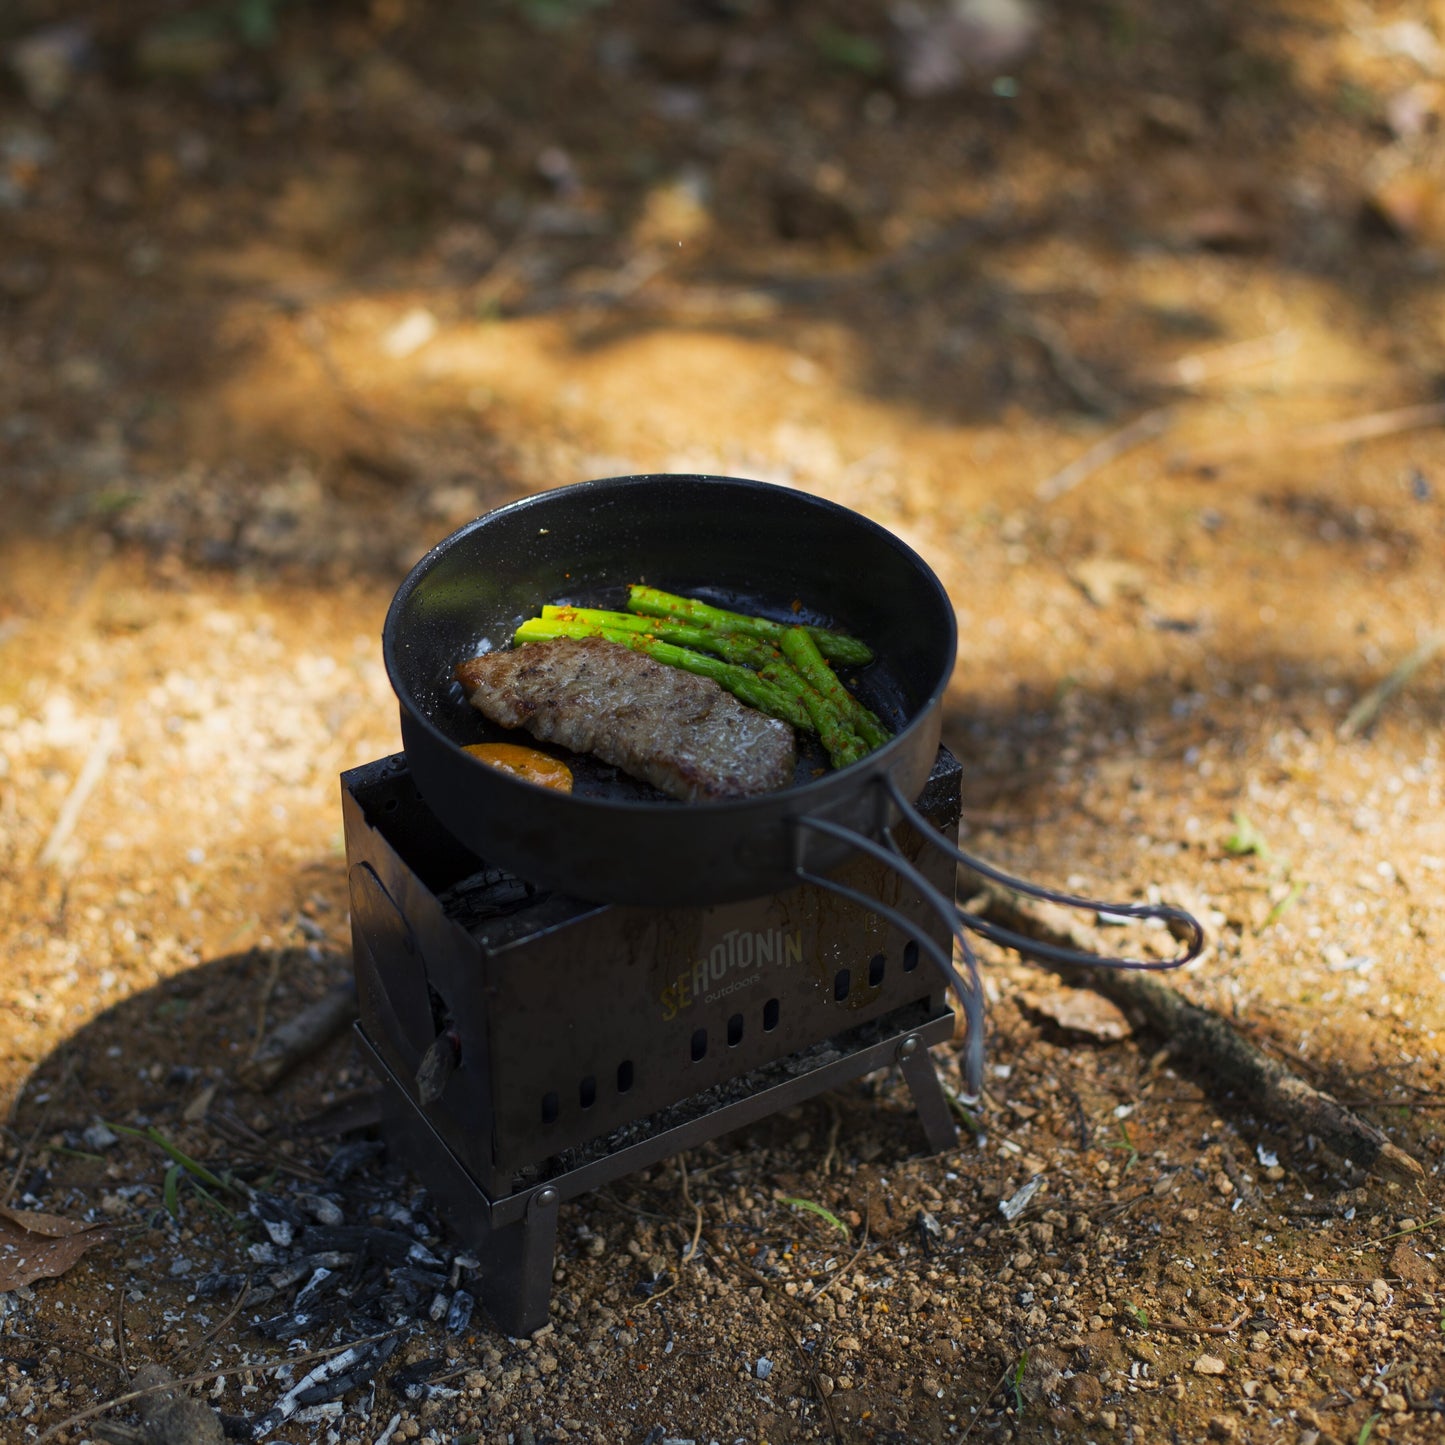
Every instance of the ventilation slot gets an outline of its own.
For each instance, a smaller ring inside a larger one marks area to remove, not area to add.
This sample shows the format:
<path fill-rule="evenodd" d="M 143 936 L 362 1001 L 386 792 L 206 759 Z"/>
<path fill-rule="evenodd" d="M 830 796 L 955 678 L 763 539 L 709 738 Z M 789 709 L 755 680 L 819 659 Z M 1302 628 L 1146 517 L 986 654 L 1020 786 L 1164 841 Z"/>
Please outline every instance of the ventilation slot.
<path fill-rule="evenodd" d="M 847 967 L 837 970 L 834 981 L 834 1000 L 841 1002 L 847 998 L 851 987 L 851 972 Z"/>
<path fill-rule="evenodd" d="M 596 1103 L 597 1089 L 595 1076 L 587 1076 L 580 1081 L 579 1088 L 579 1102 L 583 1111 L 590 1108 Z"/>
<path fill-rule="evenodd" d="M 771 998 L 765 1004 L 763 1010 L 763 1028 L 765 1032 L 771 1032 L 777 1028 L 780 1016 L 780 1001 L 776 998 Z"/>
<path fill-rule="evenodd" d="M 634 1082 L 634 1066 L 631 1060 L 625 1060 L 618 1065 L 616 1081 L 618 1094 L 624 1094 L 630 1091 Z"/>
<path fill-rule="evenodd" d="M 876 988 L 882 985 L 886 969 L 886 956 L 882 954 L 876 954 L 870 960 L 868 972 L 868 985 L 872 988 Z"/>
<path fill-rule="evenodd" d="M 555 1123 L 559 1114 L 559 1099 L 557 1093 L 550 1091 L 543 1096 L 541 1103 L 541 1120 L 544 1125 L 549 1125 Z"/>
<path fill-rule="evenodd" d="M 700 1061 L 706 1056 L 708 1045 L 707 1028 L 700 1027 L 693 1032 L 691 1040 L 691 1057 L 694 1062 Z"/>
<path fill-rule="evenodd" d="M 903 968 L 905 972 L 911 972 L 918 966 L 920 951 L 917 942 L 909 940 L 905 945 L 903 953 Z"/>
<path fill-rule="evenodd" d="M 741 1042 L 744 1031 L 744 1018 L 740 1012 L 730 1017 L 727 1024 L 727 1042 L 730 1047 L 735 1047 Z"/>

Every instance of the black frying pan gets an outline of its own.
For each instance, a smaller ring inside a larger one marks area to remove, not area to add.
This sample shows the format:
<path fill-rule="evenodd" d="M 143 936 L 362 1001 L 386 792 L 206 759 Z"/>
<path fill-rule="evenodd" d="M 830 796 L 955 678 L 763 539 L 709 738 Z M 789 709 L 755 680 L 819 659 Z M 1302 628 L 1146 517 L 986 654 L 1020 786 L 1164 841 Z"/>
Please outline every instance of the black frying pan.
<path fill-rule="evenodd" d="M 943 701 L 958 647 L 954 609 L 938 578 L 911 548 L 868 518 L 808 493 L 754 481 L 699 475 L 651 475 L 592 481 L 541 493 L 482 516 L 437 544 L 411 571 L 394 598 L 383 629 L 384 659 L 400 704 L 402 741 L 416 786 L 441 823 L 472 850 L 536 883 L 588 900 L 654 906 L 698 906 L 772 894 L 809 879 L 840 891 L 827 877 L 855 849 L 875 853 L 896 868 L 944 914 L 971 962 L 962 924 L 1033 954 L 1091 963 L 1111 962 L 1039 946 L 956 911 L 898 852 L 889 830 L 906 816 L 929 841 L 955 852 L 912 808 L 931 771 L 940 740 Z M 877 660 L 847 679 L 895 734 L 888 744 L 836 772 L 804 750 L 794 786 L 750 799 L 681 804 L 602 766 L 568 757 L 577 781 L 572 795 L 548 790 L 476 762 L 462 745 L 507 736 L 470 707 L 452 676 L 456 665 L 485 649 L 507 647 L 516 627 L 548 603 L 619 607 L 635 582 L 782 619 L 821 623 L 861 637 Z M 1187 962 L 1204 944 L 1199 924 L 1178 910 L 1069 900 L 1005 877 L 1019 891 L 1109 911 L 1185 922 L 1192 947 L 1182 958 L 1157 967 Z M 968 994 L 943 949 L 927 948 L 969 1005 Z M 1004 877 L 966 854 L 957 858 L 989 876 Z"/>
<path fill-rule="evenodd" d="M 932 571 L 898 538 L 856 513 L 801 492 L 750 481 L 694 476 L 646 476 L 589 482 L 540 494 L 482 516 L 440 543 L 416 566 L 399 589 L 385 624 L 383 653 L 401 705 L 403 743 L 417 787 L 444 825 L 477 852 L 533 881 L 581 898 L 657 906 L 714 903 L 770 894 L 796 884 L 798 866 L 828 872 L 847 854 L 847 843 L 796 827 L 800 817 L 818 817 L 874 835 L 898 815 L 874 780 L 891 778 L 909 800 L 922 791 L 939 745 L 943 696 L 955 658 L 956 623 L 949 599 Z M 757 798 L 683 805 L 609 770 L 571 759 L 577 780 L 571 796 L 545 790 L 476 763 L 458 745 L 506 735 L 472 709 L 451 676 L 456 664 L 487 648 L 506 648 L 517 625 L 549 603 L 622 606 L 627 585 L 640 582 L 782 619 L 821 620 L 865 639 L 879 659 L 855 676 L 859 689 L 896 735 L 887 745 L 851 767 L 833 773 L 804 748 L 795 786 Z"/>

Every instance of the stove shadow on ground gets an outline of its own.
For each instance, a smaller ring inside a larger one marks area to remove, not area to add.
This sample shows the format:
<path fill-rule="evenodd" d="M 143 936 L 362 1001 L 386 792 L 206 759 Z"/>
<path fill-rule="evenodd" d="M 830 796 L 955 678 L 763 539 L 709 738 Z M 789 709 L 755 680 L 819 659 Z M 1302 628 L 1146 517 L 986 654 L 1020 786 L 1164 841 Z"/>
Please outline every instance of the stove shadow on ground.
<path fill-rule="evenodd" d="M 113 1284 L 128 1281 L 127 1324 L 134 1341 L 168 1339 L 171 1359 L 206 1332 L 195 1316 L 224 1317 L 247 1290 L 241 1310 L 211 1351 L 235 1348 L 253 1359 L 298 1338 L 310 1348 L 384 1331 L 402 1317 L 419 1343 L 406 1358 L 378 1349 L 334 1395 L 376 1381 L 378 1418 L 426 1397 L 432 1376 L 447 1373 L 446 1353 L 472 1361 L 494 1347 L 513 1360 L 518 1350 L 476 1307 L 478 1292 L 464 1254 L 412 1180 L 389 1163 L 366 1114 L 371 1081 L 349 1037 L 337 1037 L 265 1094 L 241 1088 L 234 1074 L 252 1048 L 263 998 L 273 1027 L 350 974 L 345 957 L 291 949 L 246 951 L 210 960 L 111 1007 L 80 1028 L 33 1071 L 14 1119 L 16 1136 L 28 1143 L 13 1202 L 78 1219 L 93 1209 L 132 1228 L 116 1248 L 95 1250 L 72 1274 L 90 1271 L 92 1314 L 114 1312 Z M 714 1230 L 722 1201 L 738 1191 L 769 1198 L 781 1184 L 803 1196 L 826 1188 L 817 1166 L 825 1137 L 840 1135 L 838 1178 L 914 1175 L 960 1193 L 986 1229 L 994 1230 L 1011 1165 L 964 1140 L 958 1155 L 923 1160 L 924 1139 L 895 1077 L 873 1076 L 710 1143 L 687 1161 Z M 566 1204 L 569 1269 L 589 1238 L 645 1227 L 670 1235 L 679 1225 L 678 1169 L 669 1164 Z M 999 1056 L 1013 1062 L 1021 1099 L 1032 1086 L 1017 1065 L 1031 1053 L 1068 1073 L 1070 1051 L 1105 1058 L 1025 1020 L 1007 998 L 1000 1012 Z M 622 1252 L 582 1267 L 598 1292 L 621 1289 L 624 1311 L 668 1286 L 645 1255 Z M 1218 1114 L 1289 1159 L 1289 1142 L 1243 1116 L 1227 1095 L 1208 1099 L 1210 1080 L 1181 1068 L 1184 1079 L 1205 1091 L 1204 1105 L 1187 1111 L 1197 1126 Z M 233 1227 L 197 1188 L 240 1215 L 249 1207 L 223 1185 L 232 1172 L 260 1192 L 243 1230 Z M 1000 1366 L 983 1360 L 969 1377 L 970 1399 L 983 1399 Z M 1136 1253 L 1151 1248 L 1141 1218 L 1131 1234 L 1120 1216 L 1114 1228 Z M 258 1414 L 282 1396 L 284 1386 L 269 1378 L 247 1408 Z M 1016 1244 L 992 1235 L 984 1257 L 1001 1269 Z M 324 1250 L 332 1260 L 333 1287 L 318 1279 L 310 1261 Z M 100 1123 L 155 1133 L 106 1139 Z M 41 1282 L 30 1310 L 43 1315 L 47 1284 Z M 1067 1179 L 1071 1164 L 1051 1158 L 1050 1174 Z M 182 1156 L 220 1178 L 221 1186 L 182 1163 Z M 1100 1083 L 1093 1063 L 1072 1082 Z M 101 1376 L 96 1399 L 114 1391 L 114 1380 Z M 329 1200 L 334 1212 L 319 1211 L 307 1196 Z M 58 1317 L 44 1325 L 55 1337 L 66 1329 Z M 935 1050 L 948 1071 L 950 1047 Z M 899 1441 L 943 1437 L 899 1433 Z M 574 1267 L 565 1291 L 579 1290 Z"/>
<path fill-rule="evenodd" d="M 417 1180 L 389 1155 L 382 1137 L 380 1088 L 348 1020 L 298 1060 L 272 1088 L 249 1087 L 239 1079 L 254 1048 L 261 999 L 270 997 L 268 1035 L 352 976 L 349 958 L 258 948 L 207 961 L 115 1004 L 81 1027 L 32 1069 L 13 1111 L 10 1131 L 21 1147 L 12 1203 L 97 1223 L 109 1218 L 174 1236 L 182 1225 L 215 1250 L 215 1269 L 246 1270 L 246 1248 L 260 1236 L 255 1220 L 240 1231 L 226 1227 L 227 1213 L 246 1215 L 245 1190 L 231 1190 L 229 1180 L 269 1193 L 320 1193 L 337 1203 L 349 1224 L 382 1223 L 399 1212 L 411 1212 L 434 1249 L 460 1250 Z M 729 1158 L 746 1174 L 751 1158 L 761 1165 L 774 1144 L 798 1135 L 800 1115 L 862 1108 L 868 1113 L 864 1153 L 904 1158 L 928 1153 L 928 1141 L 905 1085 L 894 1069 L 867 1075 L 698 1144 L 714 1159 Z M 563 1207 L 587 1210 L 588 1193 Z M 184 1290 L 200 1267 L 177 1276 Z M 941 1062 L 951 1053 L 946 1043 L 933 1051 Z"/>

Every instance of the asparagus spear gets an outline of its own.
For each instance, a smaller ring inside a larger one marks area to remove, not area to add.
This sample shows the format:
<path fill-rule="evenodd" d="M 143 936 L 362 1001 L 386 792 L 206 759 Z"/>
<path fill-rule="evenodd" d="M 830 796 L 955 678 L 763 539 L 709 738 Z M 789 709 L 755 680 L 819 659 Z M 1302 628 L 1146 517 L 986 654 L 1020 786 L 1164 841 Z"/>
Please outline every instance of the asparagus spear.
<path fill-rule="evenodd" d="M 715 652 L 727 661 L 756 668 L 758 677 L 796 699 L 805 711 L 807 723 L 793 722 L 817 733 L 835 768 L 856 760 L 869 750 L 835 700 L 826 697 L 802 676 L 771 643 L 710 627 L 699 627 L 670 618 L 577 607 L 549 605 L 542 608 L 543 621 L 578 624 L 632 633 L 651 633 L 665 642 Z"/>
<path fill-rule="evenodd" d="M 800 700 L 834 767 L 841 767 L 859 759 L 870 750 L 853 729 L 848 719 L 834 703 L 806 681 L 796 670 L 780 657 L 779 663 L 765 665 L 758 673 L 764 680 L 773 683 Z"/>
<path fill-rule="evenodd" d="M 660 663 L 681 668 L 713 679 L 746 704 L 805 731 L 812 727 L 811 719 L 802 701 L 743 666 L 661 640 L 646 632 L 600 626 L 592 623 L 548 618 L 526 620 L 514 633 L 513 640 L 517 646 L 564 637 L 598 637 L 633 648 Z"/>
<path fill-rule="evenodd" d="M 629 605 L 634 611 L 654 616 L 670 616 L 684 619 L 696 625 L 714 627 L 778 644 L 789 625 L 768 619 L 740 614 L 716 607 L 697 599 L 687 598 L 646 586 L 636 585 L 629 588 Z M 862 641 L 847 635 L 820 628 L 807 627 L 818 651 L 832 660 L 850 666 L 863 666 L 872 660 L 873 653 Z"/>
<path fill-rule="evenodd" d="M 664 641 L 691 648 L 714 652 L 728 662 L 758 668 L 782 656 L 776 648 L 752 638 L 697 625 L 674 618 L 578 607 L 545 605 L 541 614 L 543 620 L 582 623 L 615 630 L 650 634 Z"/>
<path fill-rule="evenodd" d="M 785 656 L 808 682 L 838 707 L 869 749 L 880 747 L 891 736 L 876 715 L 850 694 L 837 678 L 818 649 L 809 631 L 802 627 L 787 628 L 779 642 Z"/>

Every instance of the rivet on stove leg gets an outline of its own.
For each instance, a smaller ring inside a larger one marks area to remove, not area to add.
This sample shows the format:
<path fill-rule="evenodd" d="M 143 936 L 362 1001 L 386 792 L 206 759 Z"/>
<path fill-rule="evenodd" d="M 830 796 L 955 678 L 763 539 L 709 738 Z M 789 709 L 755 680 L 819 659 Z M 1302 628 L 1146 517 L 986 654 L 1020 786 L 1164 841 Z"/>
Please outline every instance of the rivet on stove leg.
<path fill-rule="evenodd" d="M 900 1062 L 912 1057 L 919 1047 L 919 1038 L 914 1035 L 909 1035 L 898 1044 L 895 1057 Z"/>
<path fill-rule="evenodd" d="M 529 1202 L 527 1211 L 529 1215 L 536 1211 L 552 1208 L 559 1203 L 559 1195 L 557 1189 L 552 1186 L 546 1186 L 534 1194 Z"/>

